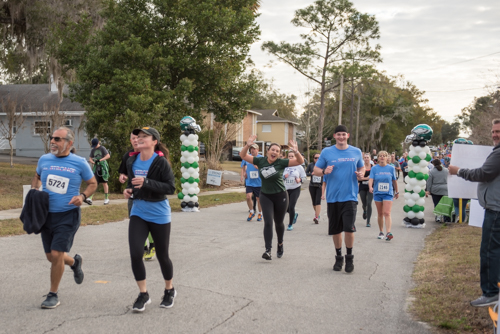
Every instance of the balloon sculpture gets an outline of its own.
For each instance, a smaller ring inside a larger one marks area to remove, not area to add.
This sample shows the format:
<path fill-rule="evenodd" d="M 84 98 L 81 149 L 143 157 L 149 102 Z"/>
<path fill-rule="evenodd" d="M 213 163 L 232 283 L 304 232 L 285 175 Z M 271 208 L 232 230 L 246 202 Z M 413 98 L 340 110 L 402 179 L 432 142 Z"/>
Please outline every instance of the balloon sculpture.
<path fill-rule="evenodd" d="M 431 139 L 433 132 L 431 127 L 425 124 L 419 124 L 411 130 L 412 134 L 407 136 L 405 141 L 411 144 L 408 156 L 408 164 L 409 170 L 408 174 L 405 178 L 405 195 L 404 193 L 405 203 L 404 210 L 406 214 L 403 224 L 408 227 L 421 228 L 425 227 L 424 212 L 426 180 L 427 181 L 429 172 L 428 165 L 431 160 L 430 150 L 426 143 Z"/>
<path fill-rule="evenodd" d="M 181 207 L 183 212 L 198 212 L 199 210 L 198 196 L 196 195 L 200 192 L 199 185 L 199 156 L 198 135 L 194 133 L 202 130 L 196 123 L 195 119 L 189 116 L 181 118 L 180 125 L 183 134 L 179 137 L 182 143 L 181 150 L 181 168 L 182 178 L 181 176 L 182 192 L 178 193 L 178 197 L 181 201 Z"/>

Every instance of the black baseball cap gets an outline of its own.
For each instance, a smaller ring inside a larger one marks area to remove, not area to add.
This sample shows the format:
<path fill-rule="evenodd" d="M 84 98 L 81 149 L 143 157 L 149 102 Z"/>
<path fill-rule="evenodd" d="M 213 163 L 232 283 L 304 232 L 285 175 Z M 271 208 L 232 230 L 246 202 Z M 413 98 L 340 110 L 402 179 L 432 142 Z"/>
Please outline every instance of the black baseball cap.
<path fill-rule="evenodd" d="M 135 129 L 131 132 L 135 135 L 137 135 L 141 132 L 143 132 L 149 135 L 153 136 L 154 139 L 160 141 L 160 136 L 159 132 L 155 129 L 150 127 L 144 127 L 140 129 Z"/>

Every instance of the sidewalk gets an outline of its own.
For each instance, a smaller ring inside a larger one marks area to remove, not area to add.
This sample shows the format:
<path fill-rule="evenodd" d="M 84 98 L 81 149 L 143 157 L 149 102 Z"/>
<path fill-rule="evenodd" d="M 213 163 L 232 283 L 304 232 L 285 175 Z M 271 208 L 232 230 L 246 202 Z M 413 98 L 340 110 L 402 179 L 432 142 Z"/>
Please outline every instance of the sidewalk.
<path fill-rule="evenodd" d="M 332 333 L 409 334 L 430 333 L 426 325 L 413 320 L 406 310 L 411 300 L 413 264 L 424 245 L 424 238 L 439 224 L 433 223 L 432 201 L 427 200 L 425 206 L 427 226 L 423 229 L 404 228 L 402 224 L 404 200 L 395 200 L 392 212 L 394 239 L 389 242 L 377 239 L 376 215 L 372 216 L 372 228 L 365 227 L 360 206 L 357 213 L 354 253 L 355 270 L 352 274 L 332 271 L 335 253 L 331 237 L 327 235 L 326 203 L 323 202 L 320 224 L 314 224 L 311 201 L 308 191 L 303 190 L 296 206 L 299 217 L 293 231 L 284 231 L 284 257 L 276 259 L 276 234 L 273 240 L 272 261 L 263 260 L 261 256 L 264 250 L 263 222 L 246 221 L 248 207 L 243 202 L 202 209 L 199 213 L 172 212 L 172 228 L 170 242 L 170 255 L 174 268 L 174 286 L 178 292 L 173 309 L 159 309 L 164 283 L 157 260 L 145 263 L 152 302 L 142 314 L 133 314 L 130 307 L 139 293 L 131 271 L 128 245 L 128 220 L 79 228 L 71 253 L 83 255 L 84 283 L 75 285 L 72 270 L 66 269 L 59 290 L 61 304 L 56 310 L 41 310 L 40 305 L 49 289 L 50 263 L 45 259 L 39 234 L 0 238 L 0 267 L 1 297 L 5 302 L 0 305 L 1 333 L 208 333 L 212 334 L 255 333 Z"/>

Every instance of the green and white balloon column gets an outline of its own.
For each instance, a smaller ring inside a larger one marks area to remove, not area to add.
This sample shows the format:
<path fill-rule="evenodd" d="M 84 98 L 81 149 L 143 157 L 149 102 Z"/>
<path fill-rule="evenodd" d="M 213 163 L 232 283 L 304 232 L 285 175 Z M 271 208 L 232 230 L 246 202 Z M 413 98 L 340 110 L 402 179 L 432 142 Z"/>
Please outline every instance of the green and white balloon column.
<path fill-rule="evenodd" d="M 199 132 L 201 129 L 194 119 L 189 116 L 185 116 L 180 123 L 181 129 L 184 133 L 180 136 L 181 144 L 181 170 L 182 176 L 181 178 L 182 190 L 178 195 L 178 197 L 181 201 L 181 207 L 183 212 L 198 212 L 199 210 L 198 196 L 196 195 L 200 192 L 199 185 L 200 180 L 199 169 L 199 156 L 198 135 L 194 132 Z"/>
<path fill-rule="evenodd" d="M 412 134 L 406 137 L 406 141 L 411 143 L 408 155 L 408 166 L 409 170 L 408 174 L 405 178 L 405 207 L 404 205 L 405 217 L 403 223 L 408 227 L 414 227 L 421 228 L 425 227 L 424 213 L 425 195 L 425 190 L 429 172 L 428 165 L 432 158 L 430 150 L 426 143 L 431 139 L 433 132 L 431 127 L 425 124 L 421 124 L 412 129 Z"/>

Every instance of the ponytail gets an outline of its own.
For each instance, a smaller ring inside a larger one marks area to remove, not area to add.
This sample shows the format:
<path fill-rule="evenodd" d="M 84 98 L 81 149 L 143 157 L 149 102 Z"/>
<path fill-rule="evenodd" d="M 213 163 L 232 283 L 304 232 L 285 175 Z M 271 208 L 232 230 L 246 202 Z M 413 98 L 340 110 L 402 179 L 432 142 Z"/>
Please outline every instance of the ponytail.
<path fill-rule="evenodd" d="M 169 151 L 167 147 L 162 143 L 158 141 L 158 142 L 155 146 L 154 151 L 158 151 L 162 152 L 165 158 L 171 166 L 171 163 L 169 159 Z"/>

